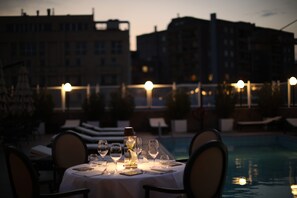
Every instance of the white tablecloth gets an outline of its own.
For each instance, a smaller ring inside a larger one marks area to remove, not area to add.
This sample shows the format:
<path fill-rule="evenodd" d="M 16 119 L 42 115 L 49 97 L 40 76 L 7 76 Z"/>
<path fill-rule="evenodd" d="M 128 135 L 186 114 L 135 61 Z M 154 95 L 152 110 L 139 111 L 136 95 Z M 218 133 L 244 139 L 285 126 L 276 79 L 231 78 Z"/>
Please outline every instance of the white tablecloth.
<path fill-rule="evenodd" d="M 159 173 L 146 172 L 142 174 L 131 176 L 127 176 L 118 174 L 108 175 L 107 174 L 99 175 L 87 176 L 83 174 L 76 174 L 79 171 L 73 170 L 74 167 L 67 169 L 63 177 L 60 187 L 61 192 L 75 189 L 80 188 L 89 188 L 90 190 L 89 197 L 92 198 L 98 197 L 102 198 L 106 197 L 111 198 L 115 198 L 119 197 L 124 198 L 139 198 L 144 197 L 145 193 L 143 186 L 145 184 L 154 185 L 160 187 L 183 188 L 183 173 L 185 165 L 183 164 L 181 165 L 167 168 L 175 171 L 171 172 L 161 174 Z M 146 170 L 150 171 L 150 167 L 158 165 L 157 163 L 149 162 L 147 163 L 142 163 L 138 165 L 139 169 Z M 151 197 L 165 197 L 163 198 L 173 197 L 169 194 L 151 192 Z M 118 162 L 118 172 L 124 171 L 123 164 Z M 85 164 L 84 164 L 75 167 L 90 166 Z M 102 167 L 98 166 L 97 171 L 101 170 L 102 170 Z M 176 198 L 176 195 L 172 196 Z"/>

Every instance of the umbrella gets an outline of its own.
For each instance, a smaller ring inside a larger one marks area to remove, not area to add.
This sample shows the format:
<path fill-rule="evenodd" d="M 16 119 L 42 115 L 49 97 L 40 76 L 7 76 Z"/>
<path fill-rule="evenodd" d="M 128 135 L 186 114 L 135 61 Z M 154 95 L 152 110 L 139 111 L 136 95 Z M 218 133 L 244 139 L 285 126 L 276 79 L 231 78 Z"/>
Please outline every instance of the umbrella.
<path fill-rule="evenodd" d="M 15 91 L 14 91 L 12 100 L 11 111 L 13 115 L 32 115 L 34 111 L 34 105 L 33 94 L 29 84 L 28 76 L 28 72 L 26 68 L 25 67 L 21 67 L 19 71 L 17 84 L 16 87 Z"/>

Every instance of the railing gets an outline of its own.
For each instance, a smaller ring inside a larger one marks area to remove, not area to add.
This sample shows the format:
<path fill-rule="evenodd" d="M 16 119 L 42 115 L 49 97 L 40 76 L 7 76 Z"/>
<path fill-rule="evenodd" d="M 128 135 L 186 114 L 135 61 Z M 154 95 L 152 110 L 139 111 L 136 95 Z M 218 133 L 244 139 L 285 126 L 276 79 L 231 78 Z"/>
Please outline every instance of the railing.
<path fill-rule="evenodd" d="M 101 86 L 97 85 L 93 86 L 89 85 L 85 86 L 72 86 L 72 90 L 69 92 L 64 91 L 64 86 L 65 85 L 45 88 L 49 90 L 53 97 L 55 105 L 55 109 L 65 111 L 67 108 L 71 110 L 77 110 L 81 109 L 84 99 L 92 93 L 100 93 L 104 95 L 107 106 L 110 99 L 110 93 L 117 91 L 126 92 L 133 95 L 137 109 L 151 108 L 152 109 L 161 109 L 165 107 L 165 99 L 174 89 L 183 89 L 189 94 L 192 107 L 214 107 L 215 101 L 215 92 L 217 88 L 217 84 L 203 84 L 199 83 L 187 84 L 174 84 L 155 84 L 153 90 L 150 91 L 145 89 L 143 84 L 115 86 Z M 245 83 L 243 88 L 238 88 L 236 83 L 232 83 L 233 88 L 236 89 L 238 94 L 236 106 L 250 108 L 253 106 L 257 105 L 258 93 L 263 84 L 261 83 L 251 83 L 249 82 Z M 291 85 L 287 82 L 272 82 L 279 87 L 282 97 L 282 102 L 283 106 L 287 106 L 289 108 L 295 105 L 294 101 L 295 96 L 294 89 L 295 86 Z M 66 105 L 66 96 L 68 100 Z M 40 89 L 38 86 L 37 91 Z"/>

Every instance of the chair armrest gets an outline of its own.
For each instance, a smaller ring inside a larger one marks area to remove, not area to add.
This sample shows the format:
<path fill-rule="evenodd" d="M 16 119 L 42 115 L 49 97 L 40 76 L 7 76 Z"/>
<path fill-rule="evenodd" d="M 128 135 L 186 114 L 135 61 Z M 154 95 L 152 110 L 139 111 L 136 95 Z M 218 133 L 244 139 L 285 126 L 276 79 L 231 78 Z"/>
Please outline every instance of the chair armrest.
<path fill-rule="evenodd" d="M 42 194 L 39 196 L 45 198 L 58 197 L 68 197 L 73 195 L 82 194 L 84 198 L 87 198 L 88 196 L 88 194 L 90 190 L 86 188 L 80 188 L 82 189 L 78 189 L 70 191 L 62 192 L 47 194 Z"/>
<path fill-rule="evenodd" d="M 155 191 L 164 193 L 177 194 L 184 194 L 185 192 L 185 190 L 184 189 L 180 189 L 166 188 L 162 188 L 148 185 L 144 185 L 143 187 L 145 190 L 145 198 L 149 198 L 150 196 L 150 191 Z"/>

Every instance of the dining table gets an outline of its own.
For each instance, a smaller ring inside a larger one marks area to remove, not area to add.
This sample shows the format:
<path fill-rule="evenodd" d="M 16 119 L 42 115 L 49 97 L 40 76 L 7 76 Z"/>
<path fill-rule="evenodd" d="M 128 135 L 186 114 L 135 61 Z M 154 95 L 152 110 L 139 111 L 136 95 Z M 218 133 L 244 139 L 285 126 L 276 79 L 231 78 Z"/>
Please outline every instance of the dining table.
<path fill-rule="evenodd" d="M 160 187 L 175 188 L 183 188 L 183 175 L 185 164 L 183 163 L 172 160 L 162 163 L 159 161 L 148 160 L 146 161 L 139 161 L 137 167 L 133 169 L 126 169 L 123 162 L 118 162 L 115 166 L 115 162 L 99 162 L 91 164 L 81 164 L 68 168 L 65 172 L 60 187 L 60 192 L 77 189 L 78 188 L 86 188 L 90 189 L 89 198 L 102 198 L 104 197 L 115 198 L 119 197 L 124 198 L 140 198 L 145 197 L 145 192 L 142 185 L 152 185 Z M 156 192 L 151 192 L 150 196 L 155 198 L 170 197 L 177 197 L 177 195 L 173 195 Z"/>

